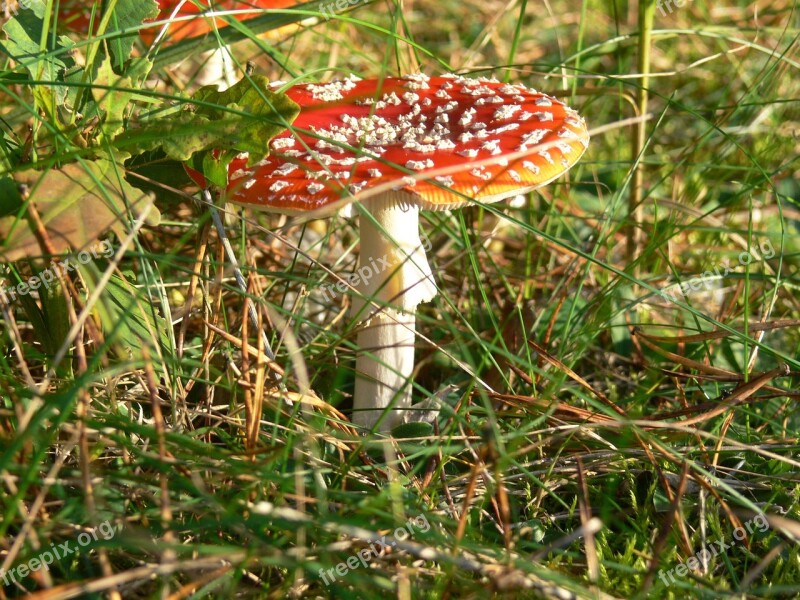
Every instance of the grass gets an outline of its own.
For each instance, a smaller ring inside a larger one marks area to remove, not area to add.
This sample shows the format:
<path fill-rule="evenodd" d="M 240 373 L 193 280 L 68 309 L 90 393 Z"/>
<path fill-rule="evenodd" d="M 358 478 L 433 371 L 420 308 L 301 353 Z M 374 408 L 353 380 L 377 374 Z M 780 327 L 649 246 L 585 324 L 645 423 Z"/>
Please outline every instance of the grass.
<path fill-rule="evenodd" d="M 309 221 L 224 207 L 228 233 L 249 288 L 241 293 L 209 218 L 179 164 L 151 151 L 101 175 L 97 195 L 132 199 L 140 186 L 156 194 L 148 222 L 141 209 L 117 202 L 119 226 L 99 236 L 114 245 L 114 256 L 82 262 L 51 288 L 0 302 L 0 565 L 17 579 L 0 584 L 0 597 L 133 597 L 550 598 L 791 598 L 800 594 L 798 441 L 800 201 L 798 13 L 792 1 L 667 4 L 467 1 L 463 2 L 374 2 L 327 21 L 309 22 L 275 33 L 276 17 L 260 17 L 251 28 L 272 34 L 234 45 L 235 57 L 271 79 L 391 75 L 416 70 L 505 78 L 560 96 L 583 115 L 595 133 L 586 156 L 569 174 L 519 203 L 487 205 L 422 217 L 440 295 L 419 310 L 415 397 L 437 395 L 444 404 L 435 428 L 408 427 L 388 443 L 360 435 L 348 423 L 356 345 L 347 292 L 325 302 L 324 291 L 354 270 L 359 249 L 355 221 L 342 217 Z M 35 184 L 43 168 L 121 154 L 105 124 L 92 121 L 88 109 L 125 116 L 125 125 L 161 114 L 192 91 L 196 41 L 154 55 L 155 68 L 140 87 L 112 77 L 105 88 L 76 65 L 71 86 L 95 99 L 79 117 L 46 93 L 57 74 L 35 76 L 8 58 L 0 75 L 3 171 L 18 182 L 31 180 L 30 198 L 46 200 L 49 189 Z M 49 246 L 32 210 L 10 206 L 5 186 L 0 211 L 2 290 L 47 268 L 65 248 Z M 96 201 L 64 194 L 51 199 L 92 235 Z M 18 568 L 53 548 L 73 549 L 45 569 L 23 577 Z M 245 316 L 254 304 L 277 360 L 273 364 L 257 351 L 259 334 Z M 73 58 L 104 54 L 96 39 L 74 35 Z M 20 252 L 3 223 L 40 234 Z M 213 46 L 235 34 L 231 27 L 203 42 Z"/>

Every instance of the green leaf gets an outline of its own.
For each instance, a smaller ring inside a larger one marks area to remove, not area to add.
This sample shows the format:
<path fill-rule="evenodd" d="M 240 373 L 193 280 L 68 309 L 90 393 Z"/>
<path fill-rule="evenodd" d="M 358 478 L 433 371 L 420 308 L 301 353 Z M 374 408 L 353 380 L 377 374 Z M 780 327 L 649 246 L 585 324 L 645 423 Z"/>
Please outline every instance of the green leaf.
<path fill-rule="evenodd" d="M 24 279 L 16 268 L 10 269 L 12 284 L 5 290 L 9 300 L 18 303 L 31 326 L 36 340 L 41 346 L 44 356 L 52 358 L 56 354 L 66 338 L 70 327 L 68 307 L 56 270 L 56 263 L 51 263 L 44 268 L 33 266 L 32 274 L 28 279 Z M 56 373 L 60 377 L 69 377 L 72 371 L 70 360 L 65 360 L 58 365 Z M 38 300 L 29 292 L 36 290 Z"/>
<path fill-rule="evenodd" d="M 8 39 L 0 44 L 0 50 L 12 58 L 27 70 L 33 80 L 48 82 L 64 81 L 64 71 L 75 64 L 70 55 L 74 44 L 67 36 L 54 37 L 45 28 L 46 3 L 42 0 L 28 0 L 26 8 L 21 10 L 2 27 Z M 62 85 L 35 84 L 30 87 L 38 106 L 45 111 L 47 120 L 63 131 L 65 126 L 59 117 L 58 108 L 64 105 L 69 89 Z"/>
<path fill-rule="evenodd" d="M 105 232 L 111 229 L 121 236 L 125 233 L 129 207 L 136 215 L 152 202 L 149 195 L 131 186 L 121 176 L 122 168 L 107 160 L 98 161 L 67 165 L 61 169 L 53 169 L 42 172 L 31 170 L 15 175 L 16 183 L 28 186 L 30 193 L 29 202 L 33 203 L 43 224 L 51 245 L 60 253 L 72 249 L 83 249 L 95 241 Z M 0 260 L 13 261 L 43 255 L 33 223 L 15 216 L 0 217 Z M 148 224 L 156 225 L 160 217 L 155 209 L 151 209 Z"/>
<path fill-rule="evenodd" d="M 0 180 L 0 217 L 18 214 L 24 203 L 17 186 L 16 182 L 10 177 L 2 177 Z"/>
<path fill-rule="evenodd" d="M 228 166 L 230 160 L 227 159 L 227 155 L 221 160 L 214 156 L 214 152 L 204 152 L 199 154 L 202 158 L 202 167 L 201 171 L 204 175 L 206 179 L 210 184 L 219 188 L 224 188 L 227 186 Z"/>
<path fill-rule="evenodd" d="M 242 128 L 230 132 L 232 137 L 223 140 L 217 147 L 234 151 L 250 153 L 248 164 L 252 165 L 264 159 L 269 153 L 269 142 L 276 136 L 283 132 L 294 120 L 300 111 L 300 107 L 285 94 L 273 92 L 270 88 L 270 82 L 265 76 L 256 75 L 241 80 L 226 90 L 221 92 L 214 86 L 206 86 L 196 91 L 192 98 L 195 102 L 203 102 L 207 105 L 198 105 L 195 115 L 206 116 L 215 121 L 230 119 L 233 111 L 240 111 L 246 115 L 239 115 Z"/>
<path fill-rule="evenodd" d="M 136 94 L 137 86 L 134 82 L 151 70 L 152 62 L 145 60 L 137 61 L 134 69 L 129 70 L 124 77 L 116 74 L 113 69 L 110 58 L 106 57 L 100 65 L 96 76 L 93 85 L 98 86 L 94 93 L 97 104 L 104 114 L 104 136 L 108 139 L 112 140 L 124 130 L 124 122 L 125 114 L 131 100 Z"/>
<path fill-rule="evenodd" d="M 130 57 L 133 45 L 138 36 L 138 29 L 145 21 L 157 18 L 159 13 L 158 3 L 154 0 L 117 0 L 106 34 L 130 30 L 128 34 L 109 40 L 108 47 L 113 59 L 113 64 L 120 72 L 123 65 Z"/>
<path fill-rule="evenodd" d="M 74 63 L 70 56 L 74 43 L 66 36 L 55 37 L 46 33 L 44 18 L 47 4 L 42 0 L 27 0 L 28 8 L 21 10 L 2 27 L 8 39 L 0 43 L 0 49 L 26 69 L 34 80 L 45 81 L 58 81 L 66 68 L 71 67 Z M 66 88 L 59 86 L 55 93 L 58 101 L 63 102 L 66 95 Z"/>
<path fill-rule="evenodd" d="M 434 428 L 430 423 L 424 422 L 411 422 L 407 423 L 401 424 L 392 429 L 392 436 L 396 438 L 425 438 L 434 435 Z"/>
<path fill-rule="evenodd" d="M 71 326 L 67 301 L 63 292 L 61 284 L 55 277 L 52 282 L 39 288 L 39 295 L 42 306 L 42 316 L 45 326 L 44 331 L 37 331 L 37 338 L 41 340 L 48 356 L 53 357 L 67 338 Z M 58 366 L 58 377 L 70 377 L 72 370 L 72 360 L 63 360 Z"/>
<path fill-rule="evenodd" d="M 269 80 L 262 76 L 255 76 L 244 79 L 222 92 L 210 85 L 197 91 L 191 100 L 199 102 L 194 111 L 184 111 L 178 114 L 147 122 L 141 127 L 129 130 L 118 139 L 118 147 L 126 148 L 134 154 L 162 148 L 169 158 L 186 163 L 197 153 L 218 150 L 222 153 L 213 158 L 213 162 L 208 162 L 211 177 L 217 182 L 227 165 L 238 153 L 249 152 L 249 164 L 257 163 L 269 154 L 269 142 L 284 130 L 299 115 L 300 107 L 285 94 L 273 92 L 269 87 Z"/>
<path fill-rule="evenodd" d="M 106 286 L 97 307 L 102 329 L 108 341 L 115 345 L 121 346 L 121 355 L 126 358 L 133 355 L 140 356 L 140 351 L 145 346 L 152 347 L 156 344 L 160 346 L 162 356 L 172 356 L 169 330 L 170 326 L 166 319 L 161 315 L 153 302 L 138 288 L 131 283 L 134 279 L 133 274 L 127 273 L 122 276 L 114 274 Z M 96 282 L 90 281 L 88 285 L 93 288 Z"/>

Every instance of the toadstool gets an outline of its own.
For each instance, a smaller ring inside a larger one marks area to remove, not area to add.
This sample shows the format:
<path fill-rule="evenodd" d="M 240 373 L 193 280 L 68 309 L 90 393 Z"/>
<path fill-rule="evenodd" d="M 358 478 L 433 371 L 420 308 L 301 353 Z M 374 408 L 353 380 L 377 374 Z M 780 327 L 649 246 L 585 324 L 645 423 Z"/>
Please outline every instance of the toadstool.
<path fill-rule="evenodd" d="M 140 35 L 146 44 L 150 45 L 158 38 L 165 37 L 171 42 L 176 42 L 187 38 L 209 34 L 215 27 L 220 29 L 228 25 L 226 20 L 220 17 L 214 18 L 215 26 L 211 24 L 211 19 L 202 16 L 205 11 L 242 11 L 230 14 L 238 20 L 245 21 L 259 16 L 258 9 L 279 9 L 291 7 L 301 2 L 301 0 L 220 0 L 216 2 L 207 2 L 205 6 L 192 0 L 156 0 L 159 12 L 156 21 L 166 21 L 163 35 L 160 27 L 147 27 L 140 30 Z M 88 33 L 92 17 L 93 7 L 91 2 L 72 0 L 61 0 L 59 7 L 59 19 L 67 29 L 82 33 Z M 94 25 L 99 23 L 99 14 Z"/>
<path fill-rule="evenodd" d="M 164 44 L 171 44 L 188 38 L 203 36 L 228 25 L 227 19 L 220 17 L 213 18 L 204 16 L 207 11 L 228 12 L 228 17 L 243 22 L 260 16 L 262 10 L 272 10 L 288 8 L 298 4 L 303 0 L 222 0 L 198 3 L 194 0 L 155 0 L 158 7 L 158 14 L 155 20 L 165 22 L 159 26 L 144 27 L 139 31 L 139 35 L 147 46 L 153 47 L 155 43 L 164 40 Z M 58 14 L 59 20 L 67 30 L 81 33 L 88 33 L 92 19 L 93 5 L 82 0 L 61 0 Z M 202 78 L 201 83 L 225 79 L 230 86 L 233 82 L 230 64 L 230 51 L 226 47 L 213 50 L 209 57 L 210 69 Z M 101 20 L 99 11 L 94 22 L 95 30 Z M 277 31 L 271 31 L 270 36 L 274 35 Z M 280 27 L 277 32 L 286 29 Z"/>
<path fill-rule="evenodd" d="M 355 287 L 360 294 L 353 303 L 353 315 L 360 321 L 353 419 L 360 426 L 385 431 L 400 423 L 411 404 L 411 381 L 414 364 L 415 312 L 418 304 L 432 299 L 437 291 L 419 234 L 419 211 L 454 209 L 467 205 L 470 198 L 487 204 L 536 189 L 563 174 L 579 159 L 588 145 L 589 136 L 583 119 L 560 101 L 520 85 L 449 75 L 437 77 L 416 74 L 398 78 L 359 80 L 354 78 L 323 84 L 293 85 L 285 92 L 302 110 L 290 128 L 272 140 L 270 157 L 249 168 L 243 156 L 230 164 L 226 200 L 259 209 L 294 215 L 320 217 L 350 201 L 360 202 L 360 250 Z"/>

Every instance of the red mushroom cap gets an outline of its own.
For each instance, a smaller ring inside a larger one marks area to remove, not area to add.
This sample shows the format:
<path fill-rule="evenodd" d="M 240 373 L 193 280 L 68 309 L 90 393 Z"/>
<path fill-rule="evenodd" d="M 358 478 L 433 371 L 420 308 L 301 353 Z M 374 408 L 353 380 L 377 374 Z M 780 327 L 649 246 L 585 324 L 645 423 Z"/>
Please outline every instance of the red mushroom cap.
<path fill-rule="evenodd" d="M 166 38 L 172 42 L 209 33 L 212 29 L 210 19 L 201 17 L 201 13 L 208 10 L 228 11 L 235 10 L 270 9 L 284 8 L 298 4 L 302 0 L 220 0 L 216 2 L 208 2 L 208 6 L 198 6 L 191 0 L 156 0 L 159 7 L 158 21 L 176 17 L 181 18 L 168 26 Z M 92 3 L 85 0 L 61 0 L 59 7 L 59 17 L 67 30 L 83 33 L 88 32 L 92 9 Z M 160 27 L 149 27 L 141 30 L 140 35 L 147 45 L 152 44 L 161 29 Z M 257 17 L 259 13 L 243 13 L 241 21 Z M 221 28 L 227 25 L 224 19 L 216 18 L 216 27 Z M 194 15 L 198 18 L 185 19 Z"/>
<path fill-rule="evenodd" d="M 352 78 L 325 84 L 304 84 L 291 87 L 286 93 L 302 110 L 289 129 L 272 140 L 270 157 L 248 168 L 245 155 L 230 163 L 227 200 L 261 209 L 292 214 L 329 211 L 374 188 L 401 190 L 424 209 L 447 209 L 464 205 L 469 198 L 492 202 L 545 185 L 571 167 L 585 151 L 589 138 L 585 123 L 577 113 L 558 100 L 525 87 L 488 80 L 451 76 L 433 77 L 418 74 L 397 78 L 359 80 Z"/>
<path fill-rule="evenodd" d="M 284 8 L 298 4 L 302 0 L 220 0 L 216 2 L 209 2 L 214 10 L 234 10 L 273 9 Z M 190 19 L 192 20 L 177 21 L 168 27 L 167 39 L 173 42 L 188 38 L 206 34 L 213 30 L 210 19 L 202 18 Z M 191 0 L 158 0 L 160 11 L 159 20 L 170 18 L 177 8 L 176 16 L 184 17 L 192 15 L 199 15 L 202 11 L 210 9 L 196 6 Z M 160 28 L 149 28 L 141 31 L 140 35 L 147 44 L 152 44 Z M 259 16 L 259 13 L 243 13 L 239 20 L 244 21 Z M 223 18 L 216 18 L 216 28 L 222 28 L 228 25 Z"/>

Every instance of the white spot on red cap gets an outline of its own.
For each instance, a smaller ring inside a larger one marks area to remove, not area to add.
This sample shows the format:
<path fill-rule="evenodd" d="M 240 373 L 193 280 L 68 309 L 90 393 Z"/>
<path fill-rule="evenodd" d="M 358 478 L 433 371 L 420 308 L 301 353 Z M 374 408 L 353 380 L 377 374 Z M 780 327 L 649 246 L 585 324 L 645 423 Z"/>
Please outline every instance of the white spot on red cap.
<path fill-rule="evenodd" d="M 407 161 L 405 165 L 407 169 L 421 171 L 426 169 L 430 169 L 434 167 L 434 161 L 430 159 L 426 159 L 423 161 L 411 160 Z"/>
<path fill-rule="evenodd" d="M 542 157 L 543 158 L 550 164 L 555 164 L 555 163 L 551 156 L 549 152 L 545 150 L 540 150 L 542 151 L 537 152 L 537 155 Z"/>
<path fill-rule="evenodd" d="M 500 146 L 500 140 L 495 139 L 484 142 L 481 146 L 481 149 L 490 152 L 490 154 L 495 155 L 501 154 L 502 150 Z"/>
<path fill-rule="evenodd" d="M 275 173 L 282 176 L 287 175 L 294 171 L 298 169 L 297 165 L 288 162 L 281 165 L 275 169 Z"/>
<path fill-rule="evenodd" d="M 517 105 L 504 105 L 494 111 L 493 119 L 498 120 L 505 120 L 513 117 L 515 113 L 521 110 L 521 106 Z"/>
<path fill-rule="evenodd" d="M 462 115 L 459 121 L 459 125 L 465 127 L 471 123 L 473 118 L 477 111 L 475 108 L 468 108 Z"/>
<path fill-rule="evenodd" d="M 344 93 L 353 89 L 357 84 L 351 79 L 344 79 L 346 80 L 335 81 L 325 84 L 308 84 L 308 88 L 315 100 L 330 102 L 340 100 L 344 98 Z"/>
<path fill-rule="evenodd" d="M 461 88 L 461 92 L 468 95 L 477 96 L 487 96 L 485 95 L 493 96 L 496 94 L 495 90 L 490 87 L 484 85 L 480 85 L 476 86 L 468 84 Z"/>
<path fill-rule="evenodd" d="M 508 131 L 512 131 L 520 128 L 520 123 L 509 123 L 504 125 L 500 126 L 489 131 L 488 133 L 492 135 L 499 135 Z"/>
<path fill-rule="evenodd" d="M 422 90 L 426 90 L 430 88 L 429 81 L 430 81 L 430 77 L 424 74 L 420 73 L 410 74 L 402 78 L 408 82 L 404 85 L 408 89 Z"/>
<path fill-rule="evenodd" d="M 476 177 L 485 181 L 490 181 L 493 177 L 492 173 L 486 171 L 484 167 L 480 167 L 476 168 L 470 170 L 470 174 Z"/>
<path fill-rule="evenodd" d="M 294 147 L 296 142 L 293 137 L 277 137 L 271 141 L 272 150 L 279 151 Z"/>
<path fill-rule="evenodd" d="M 525 168 L 533 174 L 537 176 L 540 172 L 540 168 L 534 163 L 530 161 L 526 160 L 522 162 L 523 167 Z"/>
<path fill-rule="evenodd" d="M 528 145 L 533 145 L 537 144 L 545 137 L 549 130 L 542 128 L 533 130 L 523 135 L 522 141 L 519 150 L 523 151 L 526 150 Z"/>
<path fill-rule="evenodd" d="M 456 109 L 459 107 L 459 103 L 453 100 L 444 105 L 437 106 L 435 110 L 436 113 L 439 114 L 451 111 Z"/>
<path fill-rule="evenodd" d="M 557 142 L 554 147 L 559 150 L 563 156 L 567 156 L 573 152 L 573 147 L 568 144 L 564 142 Z"/>
<path fill-rule="evenodd" d="M 269 188 L 269 191 L 275 193 L 279 192 L 290 185 L 287 181 L 281 180 L 277 180 L 272 183 Z"/>

